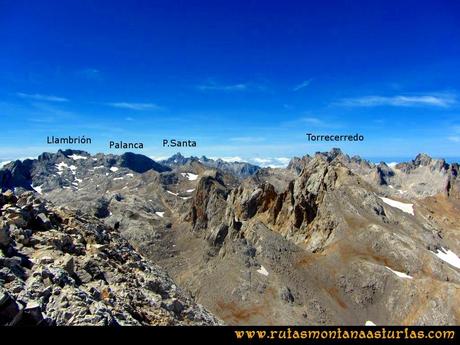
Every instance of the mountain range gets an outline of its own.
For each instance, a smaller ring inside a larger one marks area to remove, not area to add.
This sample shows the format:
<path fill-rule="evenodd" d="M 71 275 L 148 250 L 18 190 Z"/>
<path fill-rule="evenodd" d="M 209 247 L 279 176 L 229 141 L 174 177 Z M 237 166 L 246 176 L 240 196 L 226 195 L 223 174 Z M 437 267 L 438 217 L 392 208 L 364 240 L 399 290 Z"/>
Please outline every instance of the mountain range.
<path fill-rule="evenodd" d="M 0 322 L 26 322 L 24 311 L 34 310 L 34 321 L 61 324 L 299 324 L 335 324 L 362 325 L 369 323 L 390 325 L 460 324 L 460 302 L 460 194 L 459 165 L 420 154 L 411 161 L 390 166 L 385 163 L 375 164 L 356 156 L 350 157 L 338 149 L 292 158 L 287 168 L 264 168 L 247 163 L 176 155 L 158 162 L 139 154 L 90 154 L 84 151 L 68 150 L 41 154 L 37 159 L 9 162 L 0 171 L 1 200 L 0 227 L 1 231 L 0 292 L 4 296 L 0 305 Z M 71 300 L 78 295 L 80 308 L 63 313 L 61 299 Z M 130 273 L 129 284 L 112 277 Z M 125 294 L 131 288 L 139 298 L 135 301 Z M 157 282 L 149 289 L 149 279 Z M 168 287 L 159 291 L 157 284 Z"/>

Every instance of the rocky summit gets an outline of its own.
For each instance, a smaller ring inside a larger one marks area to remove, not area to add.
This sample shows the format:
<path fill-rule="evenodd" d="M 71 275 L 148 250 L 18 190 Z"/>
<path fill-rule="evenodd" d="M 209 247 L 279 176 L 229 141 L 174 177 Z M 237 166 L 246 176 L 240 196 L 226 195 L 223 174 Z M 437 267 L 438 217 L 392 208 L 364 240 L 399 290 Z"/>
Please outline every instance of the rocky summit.
<path fill-rule="evenodd" d="M 133 249 L 117 230 L 107 226 L 93 217 L 50 206 L 31 192 L 26 192 L 16 196 L 11 192 L 0 194 L 0 323 L 4 325 L 201 325 L 219 324 L 218 320 L 201 306 L 197 304 L 172 281 L 164 270 L 145 259 Z"/>
<path fill-rule="evenodd" d="M 138 154 L 108 155 L 69 150 L 43 154 L 36 159 L 12 162 L 0 169 L 1 195 L 1 323 L 112 324 L 231 324 L 362 325 L 369 323 L 380 325 L 454 325 L 460 323 L 460 194 L 459 165 L 420 154 L 411 161 L 397 164 L 375 163 L 334 150 L 292 159 L 286 168 L 263 168 L 240 162 L 229 162 L 177 155 L 159 163 Z"/>

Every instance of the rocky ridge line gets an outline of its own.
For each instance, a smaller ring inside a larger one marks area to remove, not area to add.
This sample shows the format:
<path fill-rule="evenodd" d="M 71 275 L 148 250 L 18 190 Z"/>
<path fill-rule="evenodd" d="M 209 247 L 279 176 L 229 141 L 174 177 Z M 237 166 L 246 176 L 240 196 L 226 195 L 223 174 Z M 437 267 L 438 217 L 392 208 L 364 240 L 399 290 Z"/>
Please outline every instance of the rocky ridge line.
<path fill-rule="evenodd" d="M 228 162 L 221 159 L 211 159 L 204 156 L 200 158 L 192 156 L 193 157 L 185 157 L 178 153 L 165 160 L 159 162 L 164 165 L 172 168 L 174 167 L 188 165 L 194 162 L 198 162 L 208 168 L 212 168 L 220 170 L 231 174 L 240 178 L 244 178 L 255 175 L 261 169 L 259 166 L 244 162 L 235 161 L 233 162 Z"/>

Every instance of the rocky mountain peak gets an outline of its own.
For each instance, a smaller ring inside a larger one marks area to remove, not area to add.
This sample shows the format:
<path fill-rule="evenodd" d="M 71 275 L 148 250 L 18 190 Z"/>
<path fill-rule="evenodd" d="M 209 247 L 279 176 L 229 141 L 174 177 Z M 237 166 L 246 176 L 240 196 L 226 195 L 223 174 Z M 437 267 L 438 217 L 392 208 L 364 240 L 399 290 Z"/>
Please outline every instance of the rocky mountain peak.
<path fill-rule="evenodd" d="M 407 162 L 396 164 L 396 168 L 406 172 L 410 172 L 418 168 L 422 168 L 426 167 L 431 171 L 447 171 L 449 168 L 449 166 L 444 159 L 435 159 L 424 153 L 419 153 L 411 162 Z"/>
<path fill-rule="evenodd" d="M 186 164 L 189 160 L 189 159 L 185 157 L 179 152 L 175 154 L 167 159 L 162 161 L 161 163 L 167 165 L 182 165 Z"/>
<path fill-rule="evenodd" d="M 90 157 L 91 155 L 91 154 L 85 151 L 81 150 L 69 149 L 65 149 L 67 150 L 59 150 L 57 151 L 57 155 L 59 155 L 67 157 L 67 158 L 74 155 L 82 156 L 86 157 Z"/>
<path fill-rule="evenodd" d="M 374 165 L 367 160 L 357 155 L 355 155 L 350 158 L 350 162 L 351 162 L 363 167 L 369 168 L 373 166 Z"/>
<path fill-rule="evenodd" d="M 188 218 L 192 223 L 192 225 L 195 230 L 202 229 L 213 226 L 220 221 L 225 211 L 226 199 L 229 191 L 223 181 L 221 173 L 214 171 L 206 171 L 198 182 L 196 188 Z"/>
<path fill-rule="evenodd" d="M 33 160 L 27 159 L 23 161 L 17 160 L 6 165 L 0 170 L 0 175 L 1 191 L 5 191 L 9 189 L 13 189 L 16 187 L 21 187 L 25 189 L 31 189 L 30 185 L 32 177 L 31 171 L 33 166 Z"/>
<path fill-rule="evenodd" d="M 418 166 L 422 165 L 423 166 L 427 166 L 431 163 L 433 159 L 427 154 L 423 153 L 421 153 L 417 155 L 413 161 L 414 165 Z"/>
<path fill-rule="evenodd" d="M 210 159 L 207 157 L 203 155 L 198 159 L 202 162 L 207 162 L 211 160 L 212 159 Z"/>
<path fill-rule="evenodd" d="M 211 168 L 218 169 L 225 172 L 230 173 L 237 177 L 241 178 L 245 178 L 254 175 L 261 167 L 245 162 L 228 162 L 221 159 L 220 158 L 215 160 L 203 156 L 199 159 L 196 157 L 184 157 L 180 154 L 177 154 L 167 159 L 160 162 L 171 167 L 175 167 L 187 164 L 193 162 L 198 162 L 207 168 Z"/>
<path fill-rule="evenodd" d="M 332 148 L 328 154 L 328 156 L 334 159 L 335 158 L 339 156 L 343 155 L 343 153 L 341 149 L 339 148 Z"/>
<path fill-rule="evenodd" d="M 95 171 L 109 176 L 122 168 L 138 173 L 144 173 L 150 170 L 158 172 L 164 172 L 171 171 L 170 167 L 158 163 L 143 155 L 130 152 L 125 153 L 120 156 L 109 154 L 98 154 L 94 156 L 87 152 L 79 150 L 60 150 L 56 153 L 43 153 L 36 159 L 29 159 L 22 161 L 16 161 L 5 165 L 0 171 L 0 180 L 3 191 L 17 188 L 21 191 L 28 190 L 33 190 L 37 186 L 43 186 L 47 189 L 64 188 L 75 188 L 87 177 L 94 174 Z"/>
<path fill-rule="evenodd" d="M 315 157 L 318 157 L 324 159 L 329 162 L 333 161 L 334 159 L 338 159 L 343 157 L 344 155 L 340 148 L 333 148 L 328 152 L 317 152 L 315 153 Z"/>
<path fill-rule="evenodd" d="M 148 157 L 140 154 L 136 154 L 131 152 L 127 152 L 120 156 L 120 166 L 125 167 L 129 169 L 138 173 L 143 173 L 149 170 L 154 170 L 160 172 L 170 171 L 171 169 L 168 167 L 160 164 Z"/>
<path fill-rule="evenodd" d="M 394 176 L 394 171 L 384 162 L 380 162 L 376 167 L 375 175 L 375 179 L 379 186 L 380 185 L 387 185 L 388 183 L 387 179 L 393 176 Z"/>

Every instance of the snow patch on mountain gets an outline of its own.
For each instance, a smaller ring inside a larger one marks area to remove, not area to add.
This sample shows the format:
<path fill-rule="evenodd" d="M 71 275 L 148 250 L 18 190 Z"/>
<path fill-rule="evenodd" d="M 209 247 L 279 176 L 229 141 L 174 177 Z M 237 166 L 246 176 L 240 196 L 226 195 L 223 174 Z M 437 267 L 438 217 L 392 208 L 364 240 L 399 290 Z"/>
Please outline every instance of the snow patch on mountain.
<path fill-rule="evenodd" d="M 402 272 L 396 271 L 387 266 L 385 266 L 386 268 L 396 275 L 401 278 L 409 279 L 413 279 L 413 277 L 408 275 L 407 274 Z"/>
<path fill-rule="evenodd" d="M 62 175 L 63 171 L 69 167 L 66 163 L 62 162 L 59 163 L 55 165 L 58 170 L 57 174 L 60 175 Z"/>
<path fill-rule="evenodd" d="M 260 269 L 257 270 L 257 272 L 263 275 L 268 276 L 269 274 L 269 273 L 264 266 L 261 266 Z"/>
<path fill-rule="evenodd" d="M 383 197 L 380 197 L 381 200 L 387 204 L 393 207 L 397 208 L 406 213 L 408 213 L 412 215 L 414 215 L 413 204 L 409 203 L 405 203 L 401 202 L 391 199 Z"/>
<path fill-rule="evenodd" d="M 434 252 L 433 252 L 437 257 L 455 267 L 460 269 L 460 258 L 453 252 L 442 247 L 439 251 L 439 248 L 436 253 Z"/>
<path fill-rule="evenodd" d="M 43 185 L 36 186 L 32 185 L 31 185 L 34 190 L 40 194 L 44 194 L 42 192 L 42 189 Z"/>
<path fill-rule="evenodd" d="M 254 161 L 259 164 L 263 166 L 264 165 L 268 164 L 272 161 L 271 159 L 263 158 L 259 158 L 255 157 L 257 158 L 253 158 L 253 162 Z"/>
<path fill-rule="evenodd" d="M 188 172 L 186 173 L 181 173 L 182 176 L 187 178 L 188 180 L 193 181 L 197 180 L 198 176 L 198 175 Z"/>
<path fill-rule="evenodd" d="M 75 154 L 68 156 L 70 158 L 74 160 L 86 160 L 87 158 L 87 157 Z"/>

